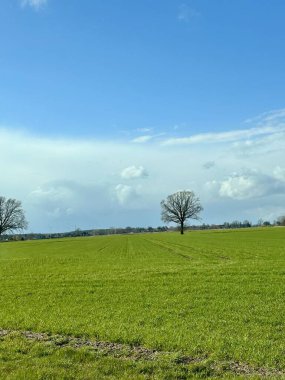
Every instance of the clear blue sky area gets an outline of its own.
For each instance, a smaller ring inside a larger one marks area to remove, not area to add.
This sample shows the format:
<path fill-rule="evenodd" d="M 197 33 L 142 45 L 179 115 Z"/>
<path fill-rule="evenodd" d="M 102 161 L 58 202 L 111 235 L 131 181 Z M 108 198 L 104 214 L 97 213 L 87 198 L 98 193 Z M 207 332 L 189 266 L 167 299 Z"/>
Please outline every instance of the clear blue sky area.
<path fill-rule="evenodd" d="M 179 126 L 177 133 L 195 133 L 242 128 L 242 122 L 249 117 L 284 106 L 285 72 L 284 68 L 285 0 L 232 0 L 201 0 L 197 1 L 151 0 L 58 0 L 40 1 L 2 0 L 0 14 L 0 124 L 12 128 L 25 128 L 36 134 L 109 138 L 121 138 L 126 131 L 136 128 L 154 128 L 158 133 Z"/>
<path fill-rule="evenodd" d="M 30 231 L 64 231 L 76 227 L 87 228 L 160 225 L 160 201 L 177 190 L 189 189 L 199 196 L 203 206 L 202 223 L 221 223 L 237 219 L 255 222 L 260 218 L 272 221 L 284 214 L 285 196 L 285 96 L 285 0 L 0 0 L 0 129 L 1 195 L 21 200 L 26 211 Z"/>

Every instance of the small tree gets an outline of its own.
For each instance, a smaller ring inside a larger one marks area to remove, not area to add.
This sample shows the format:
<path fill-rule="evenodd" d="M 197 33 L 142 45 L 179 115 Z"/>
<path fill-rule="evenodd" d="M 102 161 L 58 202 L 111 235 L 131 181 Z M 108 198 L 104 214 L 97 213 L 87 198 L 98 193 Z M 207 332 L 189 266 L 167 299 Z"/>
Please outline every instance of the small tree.
<path fill-rule="evenodd" d="M 285 215 L 281 216 L 278 218 L 278 225 L 285 226 Z"/>
<path fill-rule="evenodd" d="M 12 232 L 18 230 L 26 229 L 28 225 L 27 221 L 26 221 L 24 212 L 22 208 L 21 202 L 14 199 L 7 199 L 0 195 L 0 235 L 6 232 Z"/>
<path fill-rule="evenodd" d="M 172 222 L 179 224 L 181 234 L 185 233 L 184 232 L 184 224 L 187 219 L 194 219 L 198 220 L 199 218 L 198 214 L 203 210 L 203 207 L 201 206 L 199 198 L 195 196 L 194 192 L 190 191 L 180 191 L 166 197 L 166 200 L 162 200 L 161 205 L 162 210 L 161 215 L 162 220 L 167 223 Z"/>

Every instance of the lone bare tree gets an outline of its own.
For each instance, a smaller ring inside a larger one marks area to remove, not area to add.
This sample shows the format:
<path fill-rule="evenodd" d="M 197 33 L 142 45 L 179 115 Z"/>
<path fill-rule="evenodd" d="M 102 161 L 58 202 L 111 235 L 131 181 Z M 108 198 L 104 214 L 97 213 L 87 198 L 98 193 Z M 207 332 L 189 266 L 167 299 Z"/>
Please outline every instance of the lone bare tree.
<path fill-rule="evenodd" d="M 15 199 L 7 199 L 0 195 L 0 235 L 6 232 L 12 232 L 18 230 L 26 229 L 28 225 L 27 221 L 26 221 L 24 212 L 22 208 L 21 202 Z"/>
<path fill-rule="evenodd" d="M 190 218 L 198 220 L 199 218 L 198 214 L 203 210 L 203 207 L 201 206 L 199 198 L 195 196 L 194 192 L 190 191 L 180 191 L 166 197 L 166 200 L 162 200 L 161 205 L 162 210 L 161 215 L 162 220 L 167 223 L 172 222 L 176 223 L 180 225 L 180 231 L 182 235 L 184 232 L 184 224 L 186 220 Z"/>

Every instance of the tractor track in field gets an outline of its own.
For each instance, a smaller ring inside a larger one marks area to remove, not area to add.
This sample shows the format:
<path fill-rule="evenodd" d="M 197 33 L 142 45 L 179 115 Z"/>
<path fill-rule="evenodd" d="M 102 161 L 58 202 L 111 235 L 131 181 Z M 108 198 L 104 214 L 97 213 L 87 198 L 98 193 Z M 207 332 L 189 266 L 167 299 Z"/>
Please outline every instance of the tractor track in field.
<path fill-rule="evenodd" d="M 38 332 L 0 329 L 0 341 L 6 337 L 21 337 L 34 342 L 41 342 L 47 344 L 52 344 L 57 348 L 74 348 L 72 349 L 88 348 L 104 355 L 111 356 L 120 359 L 126 359 L 140 361 L 152 361 L 162 359 L 171 360 L 173 364 L 185 366 L 190 365 L 204 365 L 212 371 L 214 376 L 218 376 L 226 373 L 244 377 L 248 377 L 255 376 L 259 378 L 276 378 L 285 379 L 285 370 L 272 368 L 260 367 L 255 367 L 246 363 L 242 363 L 237 361 L 212 361 L 207 355 L 199 357 L 195 357 L 184 355 L 180 355 L 176 352 L 170 352 L 151 349 L 141 346 L 126 344 L 115 342 L 90 340 L 82 337 L 77 337 L 69 335 L 51 334 Z"/>
<path fill-rule="evenodd" d="M 146 241 L 153 243 L 153 244 L 165 249 L 166 250 L 171 253 L 182 257 L 188 260 L 192 260 L 195 256 L 193 257 L 183 253 L 180 251 L 184 252 L 186 248 L 191 251 L 194 255 L 197 254 L 201 257 L 209 258 L 214 259 L 231 260 L 230 257 L 222 255 L 219 253 L 208 250 L 203 249 L 203 251 L 200 250 L 193 246 L 190 246 L 186 247 L 185 245 L 171 242 L 167 242 L 167 244 L 164 244 L 164 243 L 160 241 L 156 241 L 151 239 L 143 238 Z"/>
<path fill-rule="evenodd" d="M 99 252 L 103 251 L 110 246 L 110 244 L 106 244 L 108 245 L 105 245 L 97 249 L 97 252 Z"/>
<path fill-rule="evenodd" d="M 152 244 L 164 249 L 169 252 L 169 253 L 174 254 L 188 260 L 192 260 L 193 259 L 189 256 L 183 253 L 176 251 L 181 248 L 177 248 L 177 246 L 168 243 L 167 245 L 163 243 L 156 241 L 155 241 L 151 239 L 144 238 L 142 239 L 148 242 L 152 243 Z M 169 245 L 173 245 L 173 248 L 169 247 Z"/>

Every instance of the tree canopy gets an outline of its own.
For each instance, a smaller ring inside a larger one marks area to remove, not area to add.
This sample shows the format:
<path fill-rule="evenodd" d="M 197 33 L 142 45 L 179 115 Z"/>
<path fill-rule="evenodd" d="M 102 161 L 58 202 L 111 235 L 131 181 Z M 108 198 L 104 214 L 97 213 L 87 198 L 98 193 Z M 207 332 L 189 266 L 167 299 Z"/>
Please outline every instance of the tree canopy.
<path fill-rule="evenodd" d="M 162 200 L 161 205 L 162 210 L 161 217 L 164 222 L 173 222 L 179 224 L 181 234 L 185 233 L 184 232 L 184 224 L 187 219 L 200 219 L 199 214 L 203 209 L 203 208 L 198 197 L 195 196 L 194 192 L 183 190 L 185 191 L 180 191 L 168 196 L 166 200 Z"/>
<path fill-rule="evenodd" d="M 21 230 L 27 228 L 28 224 L 26 220 L 24 212 L 21 202 L 15 199 L 7 199 L 0 195 L 0 235 L 6 232 L 12 232 L 16 230 Z"/>

